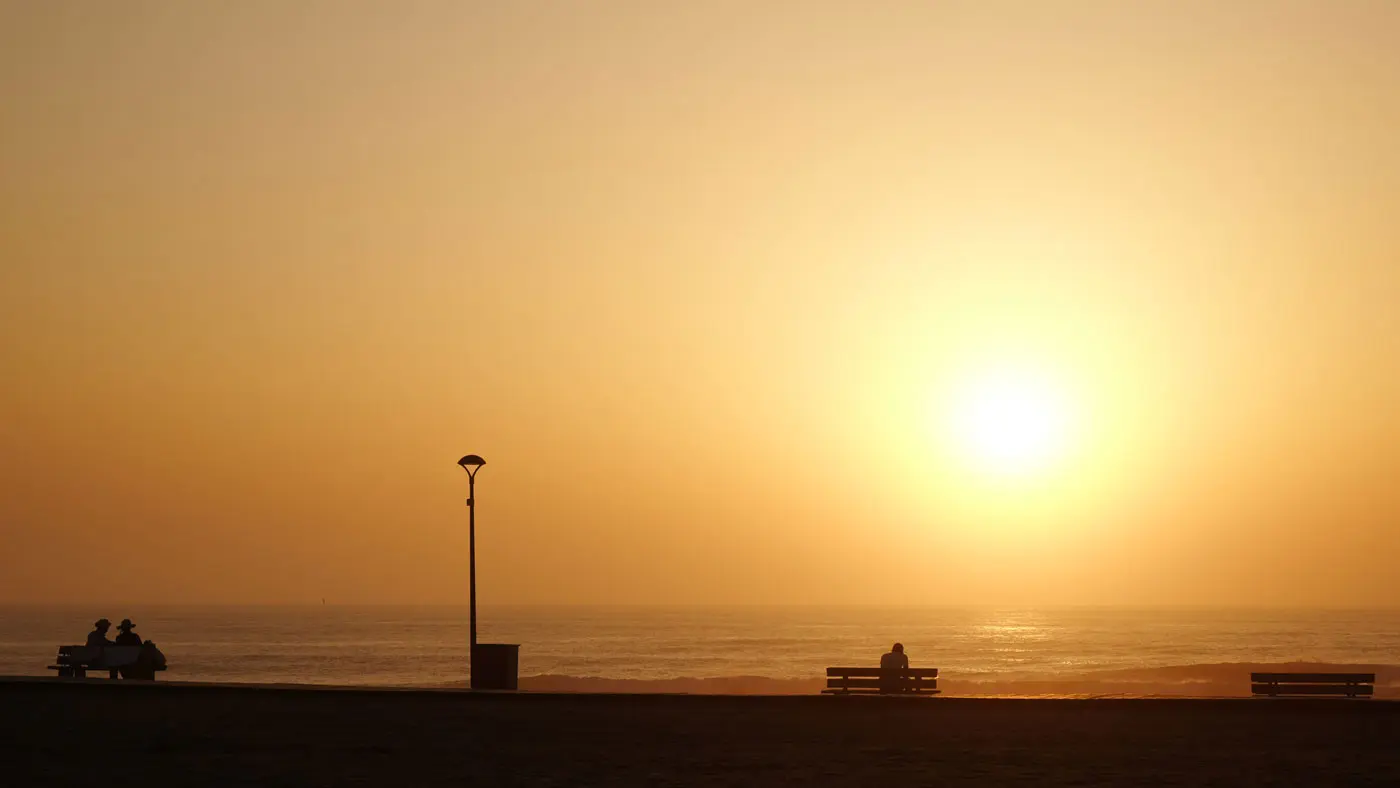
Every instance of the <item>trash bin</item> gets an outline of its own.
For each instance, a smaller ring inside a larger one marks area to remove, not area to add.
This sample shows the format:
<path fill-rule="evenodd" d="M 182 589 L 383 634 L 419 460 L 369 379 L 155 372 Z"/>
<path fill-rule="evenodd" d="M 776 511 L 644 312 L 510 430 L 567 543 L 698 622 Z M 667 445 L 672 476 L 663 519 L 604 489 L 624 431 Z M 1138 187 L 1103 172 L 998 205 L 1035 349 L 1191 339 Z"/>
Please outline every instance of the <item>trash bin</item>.
<path fill-rule="evenodd" d="M 470 665 L 470 688 L 475 689 L 498 690 L 516 690 L 518 683 L 518 660 L 519 644 L 478 644 L 472 649 Z"/>

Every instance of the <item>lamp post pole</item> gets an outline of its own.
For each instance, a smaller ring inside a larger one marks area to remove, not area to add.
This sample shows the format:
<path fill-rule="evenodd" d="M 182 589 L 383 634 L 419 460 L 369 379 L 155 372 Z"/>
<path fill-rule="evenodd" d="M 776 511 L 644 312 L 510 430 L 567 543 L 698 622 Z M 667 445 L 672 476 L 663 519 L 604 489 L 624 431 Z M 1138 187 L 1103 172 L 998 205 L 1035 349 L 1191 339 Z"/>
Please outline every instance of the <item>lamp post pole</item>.
<path fill-rule="evenodd" d="M 504 644 L 498 643 L 478 644 L 475 569 L 475 496 L 474 489 L 475 475 L 486 462 L 478 455 L 471 454 L 463 457 L 457 462 L 469 476 L 469 581 L 470 586 L 469 685 L 472 690 L 513 691 L 518 688 L 518 674 L 519 644 Z"/>
<path fill-rule="evenodd" d="M 475 570 L 475 506 L 474 483 L 476 473 L 486 463 L 480 456 L 472 454 L 462 457 L 458 463 L 469 475 L 469 496 L 467 503 L 469 510 L 469 595 L 470 617 L 469 642 L 469 660 L 474 663 L 477 644 L 477 616 Z"/>
<path fill-rule="evenodd" d="M 469 642 L 470 649 L 469 656 L 475 652 L 477 641 L 477 611 L 476 600 L 474 523 L 475 517 L 474 474 L 469 474 L 469 497 L 467 502 L 469 509 L 469 595 L 470 617 Z"/>

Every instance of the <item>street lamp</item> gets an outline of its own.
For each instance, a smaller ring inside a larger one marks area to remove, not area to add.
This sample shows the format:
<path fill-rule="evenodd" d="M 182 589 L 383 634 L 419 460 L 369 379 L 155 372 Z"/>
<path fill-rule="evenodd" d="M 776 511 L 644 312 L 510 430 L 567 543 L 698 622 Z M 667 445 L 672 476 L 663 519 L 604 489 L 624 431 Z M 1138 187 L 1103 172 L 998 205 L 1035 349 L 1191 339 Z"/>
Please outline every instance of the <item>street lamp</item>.
<path fill-rule="evenodd" d="M 469 496 L 467 503 L 469 510 L 469 595 L 470 613 L 469 656 L 474 664 L 477 644 L 477 609 L 476 605 L 474 515 L 475 510 L 474 481 L 476 473 L 486 462 L 478 455 L 470 454 L 461 458 L 457 463 L 469 475 Z"/>
<path fill-rule="evenodd" d="M 474 690 L 516 690 L 518 685 L 518 670 L 519 644 L 478 644 L 477 639 L 477 621 L 475 567 L 475 505 L 474 484 L 476 472 L 486 463 L 479 455 L 470 454 L 461 458 L 458 463 L 469 476 L 469 497 L 467 501 L 469 509 L 470 619 L 470 687 Z"/>

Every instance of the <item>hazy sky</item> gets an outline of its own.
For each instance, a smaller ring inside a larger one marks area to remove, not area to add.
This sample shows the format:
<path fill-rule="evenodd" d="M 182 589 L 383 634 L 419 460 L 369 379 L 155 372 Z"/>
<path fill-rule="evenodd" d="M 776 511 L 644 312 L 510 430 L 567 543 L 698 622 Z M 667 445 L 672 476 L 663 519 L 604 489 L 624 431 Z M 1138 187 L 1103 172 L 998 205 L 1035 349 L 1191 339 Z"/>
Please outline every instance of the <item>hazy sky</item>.
<path fill-rule="evenodd" d="M 483 603 L 587 602 L 1400 604 L 1400 2 L 1138 2 L 1049 0 L 940 2 L 28 2 L 0 3 L 0 601 L 460 602 L 466 599 L 466 480 L 454 460 L 479 452 L 479 584 Z M 1060 454 L 1035 473 L 1001 475 L 977 464 L 946 427 L 959 395 L 998 370 L 1017 370 L 1033 399 L 1054 395 L 1067 416 Z"/>

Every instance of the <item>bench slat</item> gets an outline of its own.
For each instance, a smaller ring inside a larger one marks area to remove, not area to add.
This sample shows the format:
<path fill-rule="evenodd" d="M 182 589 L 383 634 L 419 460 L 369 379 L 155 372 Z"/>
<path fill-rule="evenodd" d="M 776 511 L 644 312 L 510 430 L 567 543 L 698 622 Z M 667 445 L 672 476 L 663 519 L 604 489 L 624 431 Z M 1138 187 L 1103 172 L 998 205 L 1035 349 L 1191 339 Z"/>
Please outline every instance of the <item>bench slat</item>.
<path fill-rule="evenodd" d="M 1342 684 L 1277 684 L 1257 683 L 1252 685 L 1252 692 L 1256 695 L 1306 695 L 1371 696 L 1375 690 L 1372 686 L 1359 684 L 1348 685 Z"/>
<path fill-rule="evenodd" d="M 1257 682 L 1315 684 L 1332 683 L 1375 684 L 1375 673 L 1251 673 L 1251 681 Z"/>
<path fill-rule="evenodd" d="M 84 662 L 94 660 L 101 653 L 101 649 L 95 647 L 79 646 L 60 646 L 58 650 L 58 661 L 79 661 Z"/>
<path fill-rule="evenodd" d="M 56 662 L 69 665 L 89 665 L 101 667 L 118 667 L 134 664 L 139 660 L 142 650 L 142 646 L 109 646 L 102 648 L 82 646 L 84 647 L 60 647 Z"/>
<path fill-rule="evenodd" d="M 823 689 L 820 694 L 841 695 L 860 695 L 894 697 L 904 696 L 909 697 L 927 697 L 942 694 L 938 689 L 929 689 L 896 693 L 883 693 L 875 689 Z"/>
<path fill-rule="evenodd" d="M 883 685 L 880 679 L 852 679 L 830 678 L 827 682 L 827 687 L 831 689 L 880 689 Z M 911 691 L 925 688 L 930 689 L 935 689 L 937 685 L 936 680 L 907 681 L 901 682 L 901 691 Z"/>
<path fill-rule="evenodd" d="M 882 670 L 877 667 L 828 667 L 826 673 L 828 677 L 877 678 L 882 677 Z M 938 674 L 938 668 L 911 668 L 903 671 L 904 675 L 911 678 L 936 678 Z"/>

